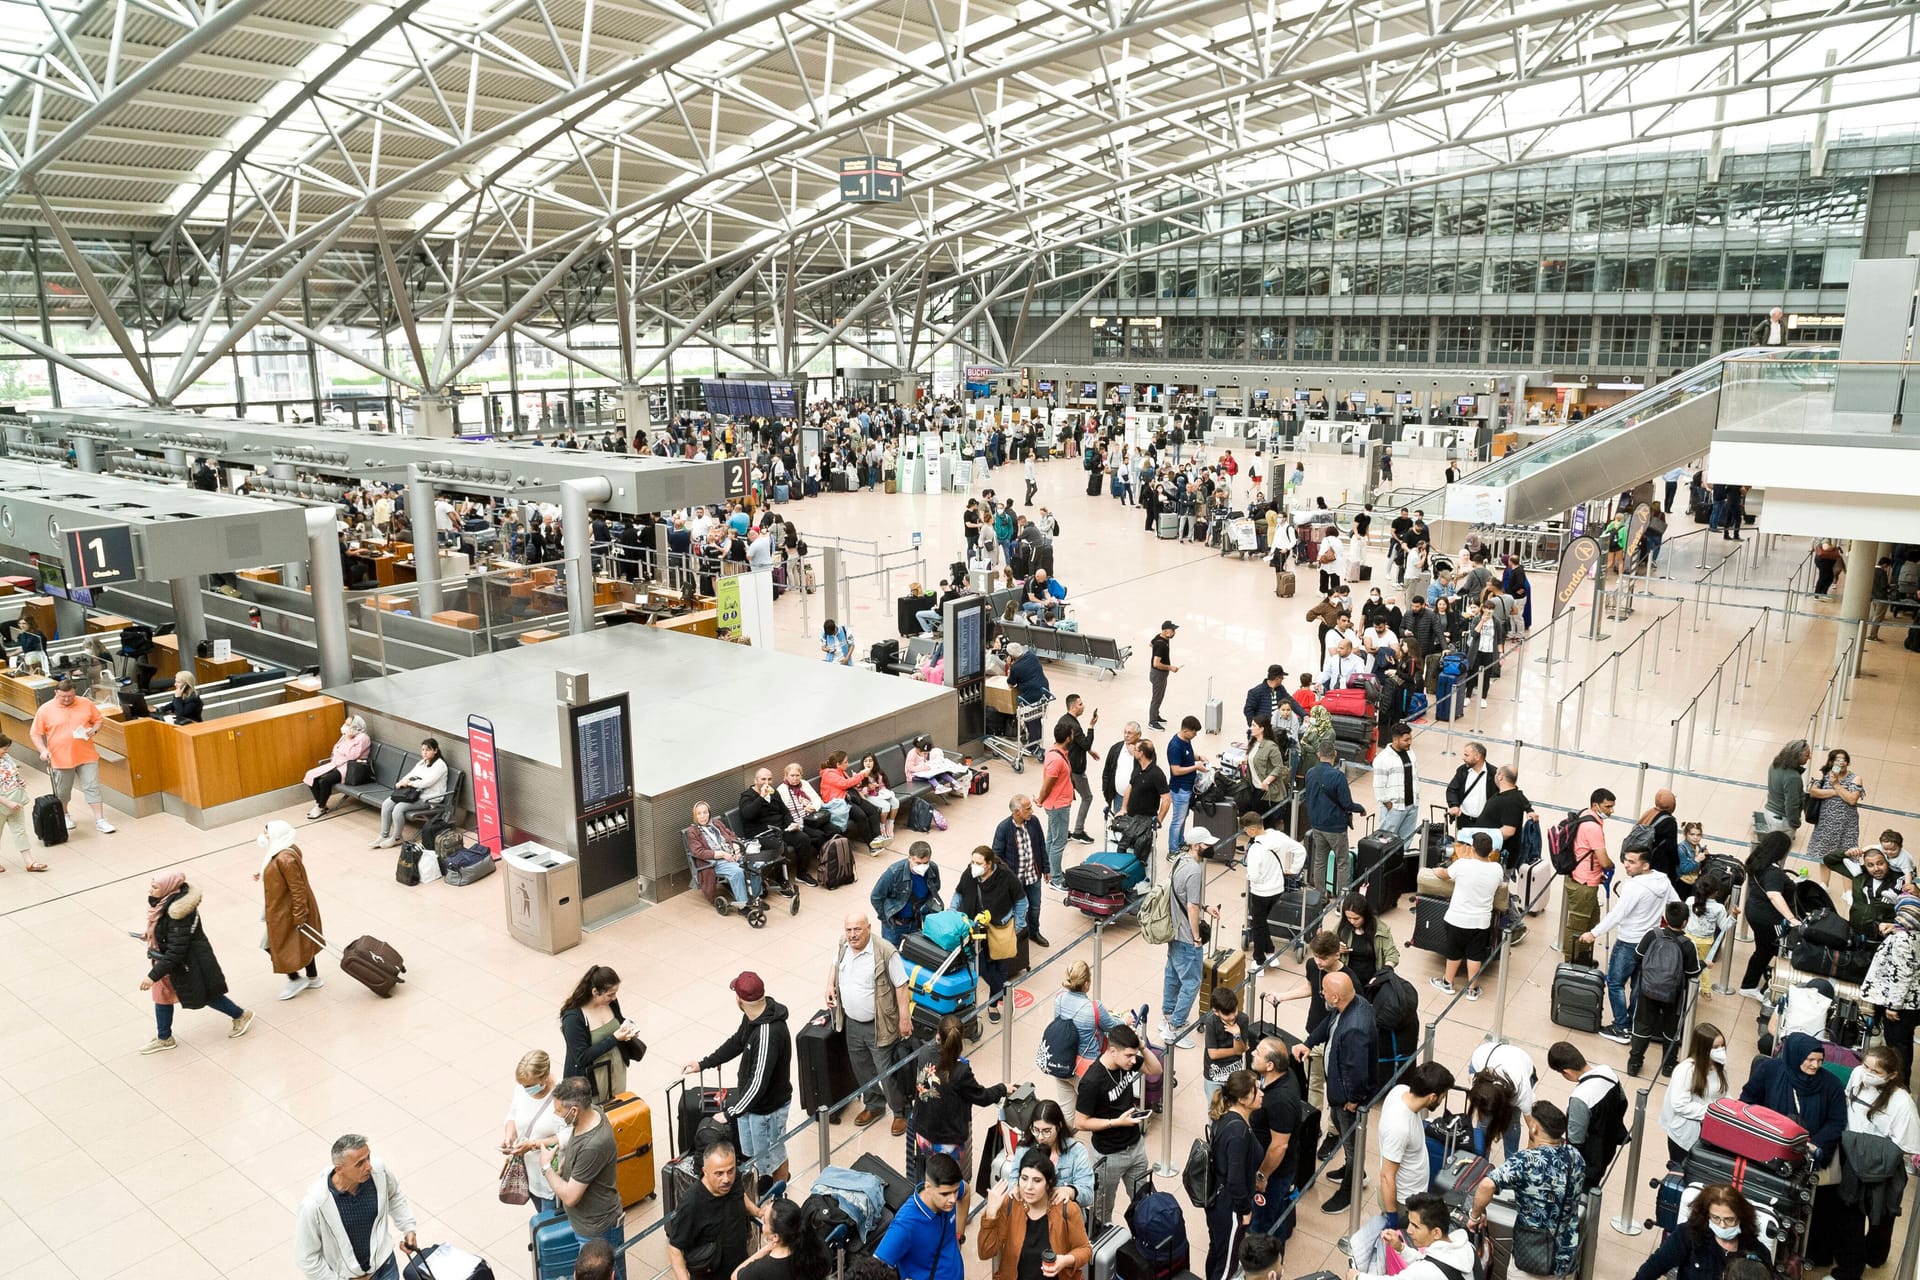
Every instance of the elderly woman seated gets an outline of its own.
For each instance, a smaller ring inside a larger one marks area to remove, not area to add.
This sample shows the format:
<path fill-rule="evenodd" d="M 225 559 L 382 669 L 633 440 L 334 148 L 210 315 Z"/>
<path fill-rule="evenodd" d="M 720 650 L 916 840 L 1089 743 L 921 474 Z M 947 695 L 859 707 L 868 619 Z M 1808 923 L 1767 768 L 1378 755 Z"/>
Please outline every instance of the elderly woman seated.
<path fill-rule="evenodd" d="M 770 874 L 777 881 L 770 887 L 792 900 L 790 911 L 798 912 L 798 896 L 782 857 L 776 854 L 762 859 L 732 831 L 724 819 L 713 816 L 709 805 L 704 800 L 692 806 L 692 824 L 683 832 L 694 886 L 724 915 L 730 902 L 740 906 L 752 928 L 763 927 L 766 918 L 765 881 Z M 720 895 L 722 883 L 731 899 Z"/>

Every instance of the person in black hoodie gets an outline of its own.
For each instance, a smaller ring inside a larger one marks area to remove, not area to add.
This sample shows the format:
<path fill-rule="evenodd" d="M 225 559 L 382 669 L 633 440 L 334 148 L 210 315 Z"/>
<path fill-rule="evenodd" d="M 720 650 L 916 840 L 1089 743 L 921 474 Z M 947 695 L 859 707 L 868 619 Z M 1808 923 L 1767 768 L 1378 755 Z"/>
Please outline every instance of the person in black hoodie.
<path fill-rule="evenodd" d="M 940 1021 L 930 1055 L 913 1076 L 910 1104 L 914 1148 L 909 1153 L 908 1179 L 918 1183 L 920 1170 L 929 1156 L 939 1152 L 953 1158 L 962 1170 L 972 1168 L 970 1149 L 971 1109 L 998 1106 L 1010 1093 L 1008 1084 L 980 1085 L 963 1053 L 962 1021 L 955 1015 L 949 1014 Z M 963 1183 L 957 1206 L 957 1222 L 966 1224 L 969 1190 Z"/>
<path fill-rule="evenodd" d="M 1213 1202 L 1205 1209 L 1210 1238 L 1205 1271 L 1206 1280 L 1227 1280 L 1235 1270 L 1253 1208 L 1258 1176 L 1266 1147 L 1255 1140 L 1251 1127 L 1252 1113 L 1261 1105 L 1261 1091 L 1253 1073 L 1242 1068 L 1229 1075 L 1209 1104 L 1209 1127 L 1214 1193 Z"/>
<path fill-rule="evenodd" d="M 151 1054 L 174 1049 L 173 1026 L 175 1006 L 191 1009 L 211 1008 L 231 1018 L 230 1039 L 246 1035 L 255 1015 L 234 1004 L 228 996 L 228 985 L 198 914 L 202 892 L 187 883 L 184 874 L 175 869 L 154 875 L 147 900 L 147 920 L 142 936 L 150 971 L 139 984 L 140 991 L 152 993 L 158 1034 L 139 1052 Z"/>
<path fill-rule="evenodd" d="M 726 1095 L 724 1116 L 736 1126 L 741 1153 L 759 1174 L 762 1184 L 786 1180 L 789 1170 L 784 1137 L 793 1092 L 791 1083 L 792 1035 L 788 1025 L 788 1009 L 767 995 L 762 978 L 752 971 L 743 971 L 729 984 L 743 1017 L 739 1027 L 720 1047 L 703 1058 L 684 1064 L 683 1075 L 696 1075 L 738 1057 L 740 1064 L 737 1087 Z"/>

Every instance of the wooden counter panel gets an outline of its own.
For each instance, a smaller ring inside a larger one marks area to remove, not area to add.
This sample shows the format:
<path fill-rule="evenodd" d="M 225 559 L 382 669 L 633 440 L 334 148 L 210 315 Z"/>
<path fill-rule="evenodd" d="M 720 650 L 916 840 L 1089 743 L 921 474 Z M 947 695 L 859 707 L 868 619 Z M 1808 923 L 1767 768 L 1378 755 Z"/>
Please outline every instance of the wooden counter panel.
<path fill-rule="evenodd" d="M 297 784 L 307 769 L 330 752 L 346 714 L 343 703 L 325 696 L 280 704 L 198 725 L 171 727 L 177 739 L 178 782 L 174 789 L 188 806 L 205 809 Z"/>
<path fill-rule="evenodd" d="M 128 795 L 139 796 L 165 791 L 175 768 L 176 727 L 150 717 L 128 722 L 110 716 L 104 720 L 96 737 L 96 743 L 103 753 L 101 764 L 102 779 L 112 788 Z M 107 753 L 120 758 L 111 760 Z"/>

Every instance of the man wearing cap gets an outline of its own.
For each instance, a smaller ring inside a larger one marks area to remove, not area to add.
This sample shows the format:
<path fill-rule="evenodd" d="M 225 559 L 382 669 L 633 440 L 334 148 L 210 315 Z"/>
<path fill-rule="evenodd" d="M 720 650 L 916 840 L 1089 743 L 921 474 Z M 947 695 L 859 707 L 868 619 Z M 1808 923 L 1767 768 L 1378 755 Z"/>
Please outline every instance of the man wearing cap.
<path fill-rule="evenodd" d="M 1163 730 L 1167 727 L 1161 719 L 1161 707 L 1166 691 L 1168 675 L 1180 669 L 1170 662 L 1170 643 L 1179 625 L 1171 620 L 1165 620 L 1151 642 L 1150 683 L 1152 693 L 1147 726 L 1152 730 Z"/>
<path fill-rule="evenodd" d="M 738 1057 L 740 1063 L 737 1087 L 725 1096 L 724 1116 L 736 1125 L 742 1155 L 766 1181 L 782 1181 L 788 1176 L 788 1162 L 784 1139 L 792 1093 L 791 1074 L 792 1036 L 788 1026 L 788 1009 L 768 996 L 759 974 L 744 970 L 729 984 L 743 1017 L 738 1028 L 720 1047 L 703 1058 L 684 1064 L 683 1075 L 694 1075 Z"/>
<path fill-rule="evenodd" d="M 865 912 L 850 912 L 843 921 L 843 934 L 826 990 L 826 1003 L 833 1012 L 835 1029 L 844 1033 L 855 1076 L 864 1085 L 861 1111 L 855 1116 L 855 1125 L 864 1126 L 879 1120 L 891 1104 L 893 1112 L 892 1135 L 901 1137 L 906 1131 L 907 1098 L 901 1072 L 887 1075 L 902 1047 L 909 1043 L 913 1028 L 905 963 L 889 942 L 873 936 L 871 923 Z"/>
<path fill-rule="evenodd" d="M 1287 673 L 1281 665 L 1273 664 L 1268 667 L 1264 680 L 1248 691 L 1243 703 L 1243 712 L 1250 731 L 1255 715 L 1265 712 L 1276 729 L 1284 723 L 1286 718 L 1282 711 L 1283 706 L 1303 721 L 1308 713 L 1283 689 Z"/>

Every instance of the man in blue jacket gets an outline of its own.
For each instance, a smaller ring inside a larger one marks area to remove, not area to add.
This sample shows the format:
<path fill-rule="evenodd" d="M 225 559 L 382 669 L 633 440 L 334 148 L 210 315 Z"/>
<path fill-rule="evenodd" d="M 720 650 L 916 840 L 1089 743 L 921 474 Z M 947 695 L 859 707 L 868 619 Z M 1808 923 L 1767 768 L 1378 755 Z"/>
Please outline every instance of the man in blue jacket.
<path fill-rule="evenodd" d="M 1373 1072 L 1377 1054 L 1377 1028 L 1371 1004 L 1358 994 L 1349 975 L 1336 971 L 1322 977 L 1322 992 L 1329 1013 L 1292 1052 L 1304 1063 L 1314 1048 L 1324 1045 L 1326 1109 L 1341 1143 L 1347 1148 L 1347 1164 L 1327 1175 L 1341 1188 L 1321 1206 L 1325 1213 L 1344 1212 L 1350 1203 L 1356 1154 L 1352 1144 L 1352 1131 L 1358 1111 L 1373 1095 Z"/>
<path fill-rule="evenodd" d="M 875 1252 L 875 1257 L 893 1267 L 903 1280 L 961 1280 L 965 1267 L 958 1245 L 956 1207 L 963 1183 L 960 1167 L 950 1155 L 936 1151 L 926 1156 L 923 1186 L 896 1215 Z"/>
<path fill-rule="evenodd" d="M 1366 810 L 1354 801 L 1345 773 L 1338 763 L 1338 754 L 1335 745 L 1330 742 L 1319 749 L 1317 762 L 1306 774 L 1304 790 L 1309 828 L 1308 851 L 1308 881 L 1323 889 L 1335 900 L 1342 896 L 1351 880 L 1349 830 L 1353 816 L 1364 816 Z"/>
<path fill-rule="evenodd" d="M 921 840 L 912 843 L 905 856 L 885 869 L 877 879 L 870 897 L 884 940 L 897 947 L 906 934 L 918 931 L 927 915 L 944 909 L 939 870 L 933 861 L 933 850 L 928 842 Z"/>
<path fill-rule="evenodd" d="M 1016 920 L 1034 945 L 1049 946 L 1039 929 L 1043 885 L 1048 875 L 1048 855 L 1044 832 L 1030 797 L 1022 792 L 1009 800 L 1009 816 L 998 823 L 991 844 L 994 855 L 1010 869 L 1024 892 L 1025 913 L 1020 912 L 1016 903 Z"/>

